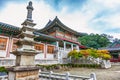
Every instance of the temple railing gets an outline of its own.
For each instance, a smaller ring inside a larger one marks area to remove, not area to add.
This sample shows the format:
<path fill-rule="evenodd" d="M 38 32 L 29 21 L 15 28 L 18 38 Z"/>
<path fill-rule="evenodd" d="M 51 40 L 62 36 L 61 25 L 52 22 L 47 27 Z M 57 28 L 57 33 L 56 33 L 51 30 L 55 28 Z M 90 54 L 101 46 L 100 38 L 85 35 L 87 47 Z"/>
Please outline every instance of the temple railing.
<path fill-rule="evenodd" d="M 57 73 L 53 73 L 52 71 L 48 72 L 40 72 L 39 77 L 41 78 L 39 79 L 46 80 L 98 80 L 96 78 L 96 74 L 95 73 L 91 73 L 89 77 L 86 76 L 82 76 L 72 75 L 68 72 L 64 74 Z"/>
<path fill-rule="evenodd" d="M 2 75 L 4 76 L 0 76 L 0 80 L 8 80 L 8 75 Z"/>
<path fill-rule="evenodd" d="M 62 57 L 63 58 L 67 58 L 68 53 L 73 49 L 70 48 L 66 48 L 64 52 L 64 48 L 60 47 L 59 48 L 59 52 L 61 53 Z"/>
<path fill-rule="evenodd" d="M 91 73 L 89 77 L 87 76 L 82 76 L 72 75 L 68 72 L 67 72 L 64 74 L 57 73 L 53 73 L 52 71 L 48 72 L 40 72 L 39 75 L 39 79 L 42 80 L 98 80 L 96 78 L 96 74 L 95 73 Z M 0 80 L 8 80 L 8 75 L 2 75 L 1 77 L 0 75 Z"/>
<path fill-rule="evenodd" d="M 36 59 L 35 62 L 35 64 L 44 64 L 42 65 L 47 64 L 58 64 L 58 59 L 46 59 L 40 60 Z"/>
<path fill-rule="evenodd" d="M 111 51 L 116 50 L 120 50 L 120 48 L 99 48 L 101 49 L 105 49 Z"/>
<path fill-rule="evenodd" d="M 4 59 L 0 59 L 0 66 L 11 66 L 15 65 L 15 59 L 8 59 L 2 58 Z"/>
<path fill-rule="evenodd" d="M 73 49 L 70 48 L 66 48 L 65 51 L 71 51 Z M 59 50 L 63 50 L 64 52 L 64 48 L 60 47 L 59 46 Z"/>

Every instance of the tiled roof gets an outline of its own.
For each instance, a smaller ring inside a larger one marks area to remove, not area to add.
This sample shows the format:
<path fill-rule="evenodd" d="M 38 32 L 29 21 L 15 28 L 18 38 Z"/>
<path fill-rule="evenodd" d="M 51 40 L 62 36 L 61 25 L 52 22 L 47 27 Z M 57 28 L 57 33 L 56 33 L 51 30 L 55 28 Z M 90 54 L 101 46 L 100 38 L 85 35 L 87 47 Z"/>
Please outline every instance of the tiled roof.
<path fill-rule="evenodd" d="M 120 40 L 113 42 L 112 44 L 107 47 L 111 48 L 120 48 Z"/>
<path fill-rule="evenodd" d="M 20 32 L 20 28 L 15 26 L 4 23 L 0 22 L 0 34 L 11 35 L 18 35 Z"/>
<path fill-rule="evenodd" d="M 109 45 L 109 46 L 105 48 L 101 48 L 101 49 L 105 49 L 111 52 L 116 52 L 120 51 L 120 40 L 116 41 L 115 41 Z"/>
<path fill-rule="evenodd" d="M 57 17 L 57 15 L 53 21 L 49 20 L 49 21 L 46 26 L 42 29 L 39 30 L 39 32 L 43 32 L 49 29 L 55 25 L 57 25 L 63 29 L 78 36 L 80 36 L 82 34 L 68 27 L 61 22 Z"/>

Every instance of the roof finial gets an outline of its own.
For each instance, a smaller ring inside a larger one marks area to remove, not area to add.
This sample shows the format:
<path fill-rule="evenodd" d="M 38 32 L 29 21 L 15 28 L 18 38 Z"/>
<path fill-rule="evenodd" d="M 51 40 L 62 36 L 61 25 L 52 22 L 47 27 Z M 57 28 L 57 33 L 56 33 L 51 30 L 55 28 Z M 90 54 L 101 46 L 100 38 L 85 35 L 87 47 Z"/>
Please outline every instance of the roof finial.
<path fill-rule="evenodd" d="M 27 13 L 27 20 L 31 21 L 32 22 L 33 22 L 32 17 L 32 11 L 34 10 L 32 6 L 32 2 L 30 1 L 27 7 L 28 12 Z"/>

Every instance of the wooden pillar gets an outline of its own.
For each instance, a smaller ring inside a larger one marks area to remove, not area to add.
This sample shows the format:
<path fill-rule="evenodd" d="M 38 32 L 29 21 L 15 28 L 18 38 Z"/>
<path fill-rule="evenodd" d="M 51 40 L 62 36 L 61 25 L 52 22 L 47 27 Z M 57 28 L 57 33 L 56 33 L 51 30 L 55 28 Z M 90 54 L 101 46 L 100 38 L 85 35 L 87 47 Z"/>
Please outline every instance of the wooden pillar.
<path fill-rule="evenodd" d="M 8 39 L 7 44 L 6 50 L 7 49 L 6 53 L 6 57 L 10 57 L 10 51 L 12 47 L 11 44 L 12 46 L 12 37 L 11 35 Z"/>

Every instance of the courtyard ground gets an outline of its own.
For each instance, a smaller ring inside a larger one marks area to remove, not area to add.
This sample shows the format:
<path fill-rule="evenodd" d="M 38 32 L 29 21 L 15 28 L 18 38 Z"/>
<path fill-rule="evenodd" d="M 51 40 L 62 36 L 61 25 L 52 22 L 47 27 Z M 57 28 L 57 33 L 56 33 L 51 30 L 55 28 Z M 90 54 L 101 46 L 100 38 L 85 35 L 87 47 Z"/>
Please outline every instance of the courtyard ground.
<path fill-rule="evenodd" d="M 111 68 L 107 69 L 101 69 L 87 68 L 72 68 L 67 71 L 62 70 L 58 71 L 55 72 L 62 73 L 70 72 L 70 74 L 71 74 L 83 76 L 90 76 L 90 73 L 94 72 L 96 74 L 97 80 L 120 80 L 120 65 L 115 65 L 117 66 L 112 66 Z"/>

